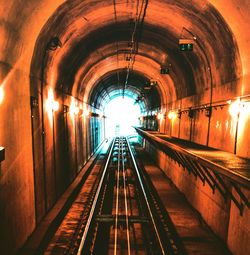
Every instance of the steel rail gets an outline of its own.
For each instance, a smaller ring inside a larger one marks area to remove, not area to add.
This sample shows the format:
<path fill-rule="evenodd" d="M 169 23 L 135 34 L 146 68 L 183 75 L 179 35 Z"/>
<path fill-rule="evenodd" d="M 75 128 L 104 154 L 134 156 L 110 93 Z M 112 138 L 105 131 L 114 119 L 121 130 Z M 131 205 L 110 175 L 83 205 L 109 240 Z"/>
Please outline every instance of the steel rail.
<path fill-rule="evenodd" d="M 132 254 L 131 253 L 130 240 L 129 228 L 129 224 L 128 207 L 127 191 L 126 188 L 126 177 L 124 161 L 123 148 L 122 146 L 122 163 L 123 179 L 124 196 L 125 209 L 126 223 L 127 230 L 126 228 L 127 239 L 128 253 L 128 255 Z M 122 139 L 123 143 L 125 139 L 123 137 Z M 127 139 L 126 142 L 128 142 Z"/>
<path fill-rule="evenodd" d="M 132 152 L 128 139 L 126 137 L 126 139 L 128 146 L 128 147 L 131 157 L 137 176 L 145 201 L 147 207 L 155 232 L 162 254 L 166 255 L 165 249 L 161 239 L 160 236 L 155 220 L 150 206 L 146 192 L 144 188 L 144 187 L 140 173 L 136 163 L 135 158 Z"/>
<path fill-rule="evenodd" d="M 114 255 L 118 254 L 117 253 L 117 249 L 118 235 L 118 226 L 119 208 L 119 186 L 120 172 L 120 168 L 121 150 L 121 141 L 119 137 L 119 141 L 118 158 L 117 174 L 116 189 L 116 201 L 115 218 L 115 232 L 114 249 Z"/>
<path fill-rule="evenodd" d="M 81 255 L 83 250 L 84 244 L 86 240 L 89 229 L 93 218 L 99 196 L 103 183 L 108 167 L 113 149 L 115 141 L 115 139 L 114 139 L 111 146 L 107 160 L 104 168 L 103 173 L 101 177 L 100 182 L 97 189 L 93 203 L 91 209 L 84 231 L 83 235 L 81 239 L 80 245 L 77 252 L 77 255 Z"/>

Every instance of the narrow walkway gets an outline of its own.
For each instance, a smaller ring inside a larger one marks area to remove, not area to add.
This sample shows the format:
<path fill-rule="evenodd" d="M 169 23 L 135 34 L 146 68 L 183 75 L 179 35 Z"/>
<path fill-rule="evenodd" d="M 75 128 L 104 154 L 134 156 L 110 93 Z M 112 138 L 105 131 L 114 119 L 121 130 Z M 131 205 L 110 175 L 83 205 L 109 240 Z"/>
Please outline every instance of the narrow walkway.
<path fill-rule="evenodd" d="M 196 160 L 200 160 L 204 164 L 210 165 L 220 173 L 232 179 L 237 181 L 246 187 L 250 189 L 250 159 L 241 158 L 232 153 L 227 152 L 216 149 L 201 145 L 188 141 L 168 136 L 155 131 L 146 131 L 137 128 L 138 133 L 144 137 L 145 139 L 149 139 L 159 146 L 163 146 L 172 148 L 182 152 L 187 153 L 191 156 L 195 157 Z"/>
<path fill-rule="evenodd" d="M 176 187 L 172 184 L 171 180 L 162 172 L 162 170 L 155 166 L 154 162 L 151 160 L 149 155 L 142 150 L 137 148 L 137 151 L 141 160 L 143 160 L 144 168 L 148 174 L 162 201 L 172 221 L 176 228 L 176 230 L 179 235 L 188 254 L 210 255 L 214 255 L 231 254 L 227 249 L 221 240 L 216 237 L 205 223 L 201 218 L 199 214 L 195 211 L 187 201 L 183 194 L 178 191 Z"/>

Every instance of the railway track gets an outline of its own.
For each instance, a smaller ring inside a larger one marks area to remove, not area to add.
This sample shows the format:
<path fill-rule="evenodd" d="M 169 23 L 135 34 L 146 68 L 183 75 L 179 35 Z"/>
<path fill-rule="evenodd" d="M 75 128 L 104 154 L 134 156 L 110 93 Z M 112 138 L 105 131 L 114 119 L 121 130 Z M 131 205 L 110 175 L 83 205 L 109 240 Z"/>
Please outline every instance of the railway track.
<path fill-rule="evenodd" d="M 121 254 L 186 254 L 172 223 L 165 210 L 150 180 L 141 167 L 139 168 L 134 155 L 135 153 L 131 147 L 126 137 L 117 137 L 112 142 L 106 156 L 100 158 L 97 165 L 87 179 L 82 189 L 62 223 L 60 227 L 46 250 L 44 254 L 75 254 L 79 255 L 86 254 L 112 254 L 116 255 Z"/>

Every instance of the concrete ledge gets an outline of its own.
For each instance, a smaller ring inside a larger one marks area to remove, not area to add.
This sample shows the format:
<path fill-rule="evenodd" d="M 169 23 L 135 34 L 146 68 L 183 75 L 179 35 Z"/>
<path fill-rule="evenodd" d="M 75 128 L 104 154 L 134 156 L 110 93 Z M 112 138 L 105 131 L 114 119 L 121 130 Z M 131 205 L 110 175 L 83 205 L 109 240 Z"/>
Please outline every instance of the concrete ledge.
<path fill-rule="evenodd" d="M 44 218 L 38 225 L 27 241 L 17 254 L 20 255 L 34 255 L 43 254 L 44 247 L 51 238 L 55 230 L 59 225 L 68 209 L 69 209 L 73 201 L 79 192 L 81 187 L 85 181 L 88 175 L 87 173 L 93 166 L 97 158 L 103 147 L 103 143 L 99 148 L 86 164 L 76 178 L 72 183 L 66 190 L 58 200 L 51 210 L 47 214 Z"/>

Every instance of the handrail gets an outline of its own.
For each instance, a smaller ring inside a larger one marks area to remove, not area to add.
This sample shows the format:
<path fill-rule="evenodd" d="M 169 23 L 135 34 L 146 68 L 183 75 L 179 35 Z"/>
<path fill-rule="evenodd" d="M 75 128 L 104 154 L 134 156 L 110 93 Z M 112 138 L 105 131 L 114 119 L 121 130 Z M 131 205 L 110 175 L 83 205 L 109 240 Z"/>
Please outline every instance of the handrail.
<path fill-rule="evenodd" d="M 139 134 L 140 134 L 145 138 L 157 143 L 157 144 L 161 146 L 165 146 L 171 149 L 184 154 L 197 161 L 204 166 L 214 171 L 216 171 L 222 175 L 226 177 L 232 181 L 242 185 L 247 188 L 250 189 L 250 175 L 248 176 L 242 174 L 233 170 L 223 166 L 194 153 L 187 150 L 178 145 L 175 144 L 170 141 L 166 141 L 148 132 L 142 130 L 142 129 L 135 127 L 135 128 Z"/>

